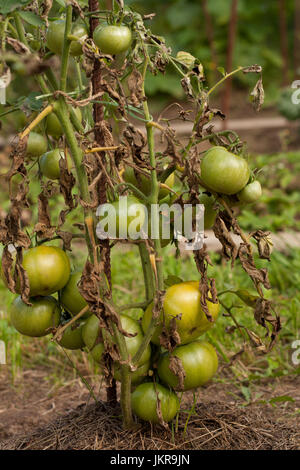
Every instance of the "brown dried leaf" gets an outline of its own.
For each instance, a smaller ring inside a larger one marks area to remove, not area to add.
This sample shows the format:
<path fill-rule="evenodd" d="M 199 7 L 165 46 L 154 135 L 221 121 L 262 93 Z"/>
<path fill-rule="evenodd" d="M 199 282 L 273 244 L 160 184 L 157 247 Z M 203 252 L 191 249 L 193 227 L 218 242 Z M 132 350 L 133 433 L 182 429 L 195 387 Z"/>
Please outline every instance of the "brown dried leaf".
<path fill-rule="evenodd" d="M 12 268 L 14 263 L 14 259 L 7 245 L 6 245 L 3 250 L 1 265 L 2 272 L 6 280 L 9 290 L 15 293 L 15 281 L 12 275 Z"/>
<path fill-rule="evenodd" d="M 161 346 L 170 352 L 172 352 L 176 347 L 178 345 L 182 342 L 179 335 L 177 331 L 177 327 L 176 320 L 181 320 L 181 315 L 179 315 L 173 318 L 172 318 L 168 327 L 164 326 L 163 326 L 161 334 L 159 338 Z"/>
<path fill-rule="evenodd" d="M 252 101 L 254 108 L 257 112 L 260 111 L 262 104 L 263 106 L 264 100 L 264 90 L 263 86 L 262 77 L 261 77 L 256 84 L 253 90 L 250 95 L 252 99 Z"/>
<path fill-rule="evenodd" d="M 14 274 L 14 278 L 15 284 L 19 286 L 18 287 L 23 302 L 27 304 L 27 305 L 31 305 L 29 298 L 30 291 L 29 280 L 26 272 L 22 265 L 23 256 L 22 249 L 23 248 L 17 248 L 16 261 Z"/>
<path fill-rule="evenodd" d="M 216 218 L 213 228 L 214 233 L 217 239 L 221 242 L 222 246 L 222 252 L 225 258 L 229 260 L 230 258 L 232 261 L 232 267 L 237 257 L 239 252 L 238 248 L 234 242 L 224 220 L 224 213 L 219 212 Z"/>
<path fill-rule="evenodd" d="M 70 209 L 74 209 L 76 206 L 76 202 L 72 194 L 72 190 L 76 182 L 76 181 L 73 175 L 69 170 L 67 166 L 67 161 L 65 158 L 61 158 L 59 162 L 60 172 L 60 177 L 59 181 L 60 185 L 60 191 L 64 197 L 65 203 Z"/>
<path fill-rule="evenodd" d="M 143 87 L 143 79 L 141 74 L 135 67 L 128 79 L 128 82 L 127 82 L 130 94 L 130 100 L 133 105 L 134 106 L 138 108 L 140 107 L 140 103 L 142 102 L 144 98 Z"/>
<path fill-rule="evenodd" d="M 273 245 L 271 240 L 269 236 L 271 232 L 264 231 L 260 230 L 256 230 L 258 231 L 252 232 L 249 235 L 255 239 L 257 243 L 258 248 L 259 256 L 262 259 L 266 259 L 270 262 L 270 256 L 272 252 L 272 247 Z"/>
<path fill-rule="evenodd" d="M 241 243 L 238 251 L 238 255 L 241 262 L 243 268 L 248 274 L 251 278 L 253 280 L 254 284 L 259 283 L 263 284 L 266 289 L 272 289 L 268 277 L 268 273 L 267 269 L 263 268 L 260 269 L 256 268 L 253 257 L 248 248 L 246 244 Z"/>
<path fill-rule="evenodd" d="M 186 376 L 181 359 L 175 355 L 170 355 L 169 358 L 170 359 L 169 364 L 169 369 L 178 379 L 178 384 L 175 388 L 175 390 L 179 391 L 183 391 L 184 389 L 184 381 Z"/>
<path fill-rule="evenodd" d="M 57 230 L 56 233 L 63 241 L 63 246 L 64 250 L 71 251 L 72 251 L 71 243 L 72 243 L 73 234 L 70 232 L 59 230 Z"/>
<path fill-rule="evenodd" d="M 38 195 L 38 223 L 35 225 L 34 230 L 40 238 L 45 238 L 49 239 L 53 238 L 56 229 L 55 226 L 51 226 L 51 222 L 48 201 L 48 196 L 45 195 L 44 190 Z"/>
<path fill-rule="evenodd" d="M 164 421 L 162 413 L 161 404 L 161 400 L 160 400 L 158 392 L 156 388 L 156 384 L 154 382 L 155 392 L 157 397 L 156 406 L 156 411 L 159 422 L 160 425 L 164 427 L 164 428 L 168 430 L 169 429 L 168 424 Z"/>

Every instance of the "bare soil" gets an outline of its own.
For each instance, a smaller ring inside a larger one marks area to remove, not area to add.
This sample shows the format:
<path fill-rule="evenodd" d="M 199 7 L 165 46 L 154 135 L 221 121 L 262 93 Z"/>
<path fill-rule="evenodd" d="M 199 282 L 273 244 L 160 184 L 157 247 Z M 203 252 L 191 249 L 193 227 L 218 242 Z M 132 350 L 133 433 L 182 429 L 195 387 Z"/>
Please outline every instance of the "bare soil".
<path fill-rule="evenodd" d="M 2 368 L 0 375 L 0 449 L 12 450 L 27 449 L 94 449 L 98 450 L 121 449 L 143 450 L 154 449 L 278 449 L 300 449 L 300 424 L 299 420 L 300 396 L 300 377 L 290 377 L 263 382 L 255 386 L 255 394 L 261 394 L 258 399 L 246 404 L 237 383 L 212 383 L 200 391 L 196 407 L 190 417 L 186 432 L 183 431 L 187 421 L 188 412 L 180 412 L 178 431 L 174 433 L 159 426 L 137 423 L 136 429 L 123 431 L 120 415 L 120 408 L 110 408 L 104 401 L 104 387 L 98 384 L 94 389 L 98 402 L 94 401 L 79 379 L 71 380 L 62 386 L 52 385 L 49 379 L 51 371 L 42 367 L 34 370 L 26 370 L 12 387 L 8 375 Z M 183 410 L 191 410 L 192 394 L 187 393 L 183 405 Z M 270 398 L 289 395 L 292 401 L 269 403 Z M 92 378 L 86 377 L 91 382 Z"/>

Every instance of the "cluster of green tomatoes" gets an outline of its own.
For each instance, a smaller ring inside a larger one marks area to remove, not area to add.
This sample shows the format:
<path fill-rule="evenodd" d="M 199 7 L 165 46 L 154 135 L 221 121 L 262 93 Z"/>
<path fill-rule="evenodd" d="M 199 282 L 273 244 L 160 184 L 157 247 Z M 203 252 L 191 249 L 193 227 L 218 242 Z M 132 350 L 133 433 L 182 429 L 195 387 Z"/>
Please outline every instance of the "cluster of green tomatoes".
<path fill-rule="evenodd" d="M 136 415 L 145 420 L 158 423 L 157 402 L 159 397 L 163 420 L 168 421 L 174 418 L 179 409 L 179 401 L 175 391 L 179 390 L 184 391 L 196 388 L 210 380 L 217 370 L 218 361 L 216 353 L 212 345 L 198 338 L 215 324 L 208 321 L 201 307 L 198 280 L 175 284 L 167 289 L 163 303 L 163 309 L 150 345 L 146 348 L 132 374 L 132 406 Z M 23 302 L 20 296 L 16 297 L 12 303 L 10 311 L 12 325 L 23 335 L 34 337 L 41 337 L 49 335 L 88 306 L 77 287 L 82 275 L 80 271 L 71 272 L 69 259 L 66 253 L 58 247 L 41 245 L 24 252 L 23 265 L 28 277 L 30 289 L 30 306 Z M 101 366 L 105 345 L 115 344 L 115 338 L 107 331 L 99 326 L 99 319 L 87 309 L 86 313 L 63 331 L 59 344 L 64 348 L 72 350 L 83 349 Z M 122 329 L 130 335 L 125 337 L 129 358 L 133 358 L 140 347 L 151 320 L 153 306 L 151 302 L 139 322 L 124 313 L 120 315 Z M 171 320 L 176 318 L 177 330 L 181 343 L 170 353 L 160 345 L 160 337 L 162 330 L 169 331 Z M 175 356 L 181 360 L 185 380 L 181 384 L 176 374 L 169 369 L 171 356 Z M 219 305 L 208 301 L 208 309 L 214 321 L 218 318 Z M 120 364 L 116 362 L 113 369 L 114 378 L 121 381 Z"/>

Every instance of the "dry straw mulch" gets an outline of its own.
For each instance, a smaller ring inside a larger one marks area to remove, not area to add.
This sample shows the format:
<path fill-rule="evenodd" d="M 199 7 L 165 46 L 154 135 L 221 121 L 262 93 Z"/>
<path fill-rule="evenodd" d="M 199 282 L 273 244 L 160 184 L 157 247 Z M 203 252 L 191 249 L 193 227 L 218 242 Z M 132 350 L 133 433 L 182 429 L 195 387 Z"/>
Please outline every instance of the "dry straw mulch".
<path fill-rule="evenodd" d="M 276 450 L 291 450 L 300 449 L 300 429 L 297 420 L 286 420 L 284 414 L 280 417 L 272 415 L 272 410 L 256 405 L 241 407 L 219 401 L 213 401 L 197 405 L 195 412 L 191 417 L 185 435 L 183 431 L 188 414 L 181 413 L 178 433 L 173 434 L 159 427 L 152 427 L 148 425 L 138 425 L 135 430 L 126 431 L 122 429 L 119 408 L 115 409 L 110 408 L 104 403 L 88 405 L 81 405 L 71 412 L 36 430 L 31 434 L 8 440 L 0 444 L 0 449 L 24 450 L 29 449 L 53 449 L 65 450 L 69 449 L 92 450 L 128 449 L 133 450 L 211 449 Z"/>

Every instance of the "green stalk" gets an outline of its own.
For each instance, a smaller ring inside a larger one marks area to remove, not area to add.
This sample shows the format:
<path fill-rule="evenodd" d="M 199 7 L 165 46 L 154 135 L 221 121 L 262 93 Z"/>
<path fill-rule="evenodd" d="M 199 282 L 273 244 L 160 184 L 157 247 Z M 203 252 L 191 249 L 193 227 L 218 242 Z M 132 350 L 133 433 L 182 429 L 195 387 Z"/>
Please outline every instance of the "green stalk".
<path fill-rule="evenodd" d="M 138 244 L 141 261 L 143 271 L 145 288 L 146 294 L 146 300 L 149 301 L 153 299 L 154 295 L 154 291 L 153 274 L 148 251 L 146 247 L 146 244 L 147 243 L 143 242 Z"/>
<path fill-rule="evenodd" d="M 20 40 L 23 44 L 29 48 L 29 44 L 26 38 L 24 29 L 23 24 L 19 15 L 17 11 L 16 10 L 13 14 L 13 16 L 15 23 L 17 32 Z"/>
<path fill-rule="evenodd" d="M 70 50 L 71 42 L 68 38 L 71 32 L 72 26 L 72 6 L 73 5 L 69 4 L 66 9 L 66 19 L 65 26 L 64 39 L 62 53 L 61 69 L 60 88 L 62 91 L 66 91 L 67 79 L 68 66 L 69 58 L 69 54 Z"/>
<path fill-rule="evenodd" d="M 151 191 L 149 199 L 151 204 L 158 204 L 159 184 L 157 177 L 154 138 L 153 126 L 148 124 L 152 121 L 151 120 L 148 104 L 145 93 L 144 86 L 143 89 L 143 93 L 144 97 L 143 106 L 145 117 L 147 121 L 146 125 L 150 163 L 153 168 L 151 172 Z M 155 252 L 155 260 L 157 276 L 157 288 L 161 293 L 164 289 L 164 283 L 162 259 L 162 251 L 160 238 L 154 240 Z M 152 317 L 150 324 L 145 334 L 142 342 L 137 352 L 131 362 L 136 365 L 150 342 L 160 319 Z M 143 73 L 143 83 L 145 83 L 146 72 L 148 63 L 147 54 L 146 56 Z M 156 226 L 159 221 L 155 220 L 155 233 L 159 231 L 159 227 Z M 144 261 L 145 253 L 143 253 L 142 263 Z M 146 282 L 146 292 L 147 290 L 148 280 Z"/>

